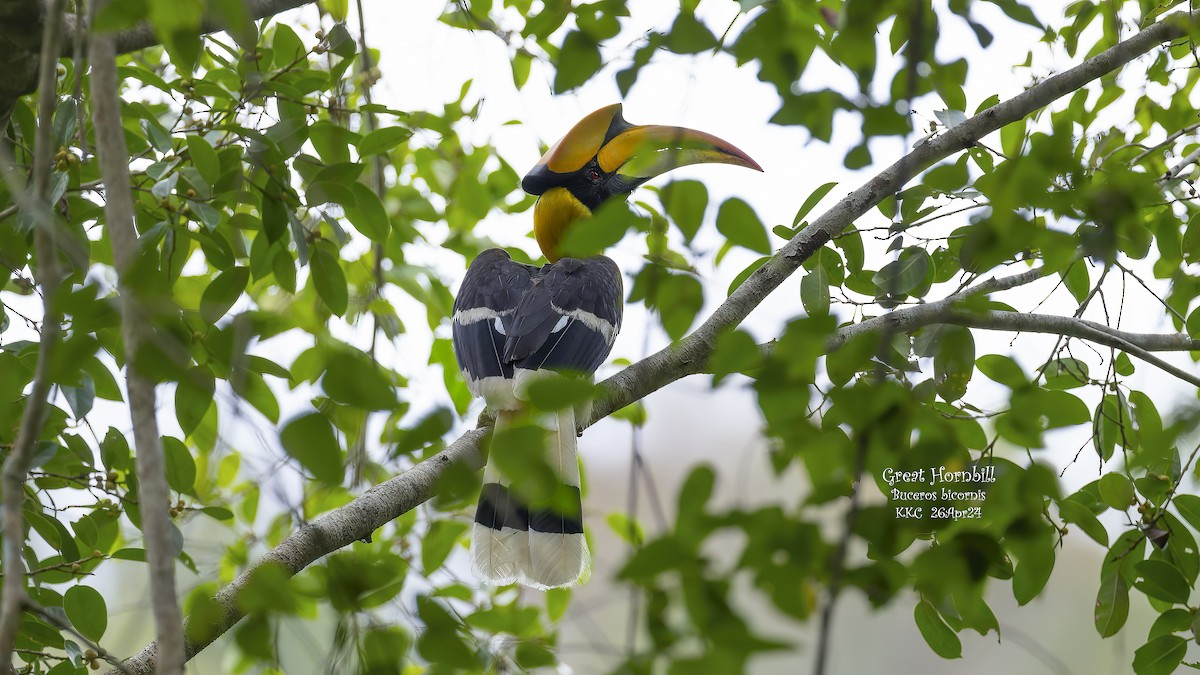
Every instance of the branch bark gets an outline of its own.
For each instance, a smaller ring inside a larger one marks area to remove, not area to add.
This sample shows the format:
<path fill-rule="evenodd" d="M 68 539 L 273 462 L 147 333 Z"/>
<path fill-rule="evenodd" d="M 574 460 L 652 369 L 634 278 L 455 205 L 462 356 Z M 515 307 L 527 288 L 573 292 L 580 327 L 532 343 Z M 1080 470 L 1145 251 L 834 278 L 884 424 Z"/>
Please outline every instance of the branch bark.
<path fill-rule="evenodd" d="M 46 423 L 51 385 L 51 364 L 60 333 L 61 316 L 57 308 L 59 277 L 54 216 L 47 203 L 51 160 L 53 150 L 52 121 L 57 96 L 54 81 L 59 25 L 53 20 L 44 23 L 44 28 L 39 105 L 32 174 L 32 200 L 43 208 L 34 209 L 37 280 L 42 289 L 43 309 L 42 331 L 31 392 L 27 398 L 16 440 L 3 465 L 3 563 L 5 572 L 0 610 L 0 668 L 11 668 L 13 650 L 26 596 L 25 568 L 22 554 L 25 542 L 25 525 L 23 514 L 25 483 L 36 444 Z M 21 186 L 7 145 L 0 154 L 0 168 L 9 184 Z M 55 0 L 53 5 L 61 17 L 66 0 Z M 0 145 L 7 144 L 0 134 Z M 0 120 L 6 116 L 0 109 Z"/>
<path fill-rule="evenodd" d="M 89 52 L 94 133 L 101 174 L 105 184 L 105 215 L 118 279 L 128 394 L 136 449 L 140 515 L 150 579 L 152 606 L 161 653 L 156 671 L 168 675 L 181 675 L 186 659 L 181 615 L 175 587 L 175 563 L 173 527 L 169 517 L 169 495 L 162 446 L 156 419 L 156 396 L 153 382 L 139 371 L 136 360 L 141 345 L 145 343 L 149 326 L 136 297 L 137 291 L 129 282 L 129 275 L 136 261 L 139 242 L 134 223 L 134 211 L 129 178 L 129 158 L 121 120 L 116 64 L 115 41 L 111 35 L 97 34 L 92 36 Z M 108 0 L 94 0 L 91 9 L 92 17 L 105 6 Z"/>
<path fill-rule="evenodd" d="M 151 24 L 143 22 L 133 27 L 117 32 L 112 37 L 116 54 L 123 54 L 141 50 L 162 43 Z M 313 3 L 316 0 L 242 0 L 249 18 L 256 20 L 266 18 L 285 11 Z M 199 33 L 203 35 L 222 31 L 228 28 L 218 17 L 208 16 L 202 20 Z M 64 27 L 67 37 L 67 46 L 71 43 L 80 29 L 74 16 L 67 16 Z M 82 37 L 86 45 L 90 28 L 84 25 Z M 63 56 L 71 57 L 69 50 L 64 50 Z"/>
<path fill-rule="evenodd" d="M 594 403 L 591 417 L 582 424 L 582 429 L 676 380 L 703 371 L 719 333 L 736 326 L 776 288 L 825 243 L 925 169 L 944 158 L 971 147 L 984 136 L 1026 116 L 1144 54 L 1161 43 L 1184 36 L 1194 20 L 1190 12 L 1178 12 L 1077 66 L 1036 84 L 1014 98 L 991 107 L 917 148 L 849 194 L 788 242 L 777 254 L 748 278 L 695 332 L 678 342 L 630 366 L 600 384 L 603 392 Z M 245 614 L 237 607 L 236 598 L 260 565 L 276 563 L 294 574 L 321 557 L 362 538 L 430 498 L 442 470 L 452 462 L 461 462 L 474 471 L 482 466 L 482 446 L 490 431 L 490 423 L 485 421 L 443 451 L 302 528 L 260 559 L 215 596 L 224 611 L 221 620 L 197 639 L 190 631 L 187 652 L 190 658 L 234 625 Z M 131 672 L 142 674 L 153 672 L 157 646 L 152 643 L 125 663 Z M 981 285 L 989 293 L 1026 277 L 1018 276 Z M 1040 269 L 1025 273 L 1031 280 L 1046 273 Z"/>

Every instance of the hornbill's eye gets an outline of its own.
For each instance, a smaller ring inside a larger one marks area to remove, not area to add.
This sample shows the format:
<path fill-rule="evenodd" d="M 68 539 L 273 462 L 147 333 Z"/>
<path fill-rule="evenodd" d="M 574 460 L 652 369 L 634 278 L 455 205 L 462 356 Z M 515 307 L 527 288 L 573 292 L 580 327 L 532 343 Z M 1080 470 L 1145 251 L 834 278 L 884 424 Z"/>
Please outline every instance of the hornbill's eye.
<path fill-rule="evenodd" d="M 587 170 L 586 175 L 589 181 L 595 183 L 600 181 L 602 175 L 599 169 L 595 167 L 591 167 Z"/>

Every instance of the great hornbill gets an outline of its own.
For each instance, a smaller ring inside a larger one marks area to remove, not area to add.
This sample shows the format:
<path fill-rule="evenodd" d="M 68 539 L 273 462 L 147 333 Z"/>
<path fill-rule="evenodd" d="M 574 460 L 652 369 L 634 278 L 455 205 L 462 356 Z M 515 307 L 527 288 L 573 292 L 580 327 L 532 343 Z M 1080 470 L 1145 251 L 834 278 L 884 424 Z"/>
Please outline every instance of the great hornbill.
<path fill-rule="evenodd" d="M 471 263 L 454 304 L 452 331 L 455 355 L 471 393 L 484 398 L 500 430 L 530 412 L 527 394 L 530 383 L 540 377 L 574 374 L 590 377 L 608 356 L 620 328 L 623 309 L 623 286 L 620 268 L 605 255 L 581 259 L 560 256 L 565 230 L 613 197 L 625 198 L 633 189 L 657 175 L 684 165 L 712 162 L 762 169 L 742 151 L 712 135 L 679 127 L 631 125 L 623 119 L 619 103 L 588 115 L 547 151 L 521 183 L 524 190 L 539 197 L 534 209 L 534 236 L 549 262 L 540 268 L 513 261 L 504 249 L 486 249 Z M 544 457 L 560 483 L 553 497 L 525 504 L 490 456 L 471 534 L 471 566 L 481 579 L 497 584 L 522 583 L 539 589 L 573 585 L 587 571 L 589 556 L 583 532 L 576 446 L 577 410 L 569 408 L 534 418 L 548 432 Z"/>

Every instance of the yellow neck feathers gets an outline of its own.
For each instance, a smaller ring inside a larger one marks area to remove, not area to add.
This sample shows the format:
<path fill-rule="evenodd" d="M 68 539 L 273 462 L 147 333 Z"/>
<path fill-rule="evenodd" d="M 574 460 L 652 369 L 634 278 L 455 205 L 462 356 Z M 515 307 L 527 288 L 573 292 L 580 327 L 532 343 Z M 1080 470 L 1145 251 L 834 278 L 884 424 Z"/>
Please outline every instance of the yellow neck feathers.
<path fill-rule="evenodd" d="M 555 187 L 542 194 L 536 203 L 534 213 L 534 227 L 535 237 L 543 253 L 549 261 L 554 262 L 562 257 L 560 246 L 567 230 L 575 221 L 591 216 L 591 211 L 565 188 Z"/>

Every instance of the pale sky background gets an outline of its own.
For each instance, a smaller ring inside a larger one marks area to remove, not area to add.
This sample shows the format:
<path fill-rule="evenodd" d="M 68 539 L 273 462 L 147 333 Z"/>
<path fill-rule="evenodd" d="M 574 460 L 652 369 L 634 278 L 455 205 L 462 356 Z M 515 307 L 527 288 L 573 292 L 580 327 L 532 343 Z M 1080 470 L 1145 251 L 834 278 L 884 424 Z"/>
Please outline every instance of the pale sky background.
<path fill-rule="evenodd" d="M 672 173 L 673 178 L 698 178 L 709 188 L 710 207 L 696 247 L 714 254 L 722 242 L 712 223 L 719 202 L 734 194 L 751 203 L 767 226 L 790 224 L 795 211 L 813 189 L 829 180 L 840 182 L 813 216 L 903 154 L 907 144 L 896 139 L 872 141 L 873 165 L 859 172 L 844 169 L 841 157 L 859 141 L 857 115 L 839 113 L 831 143 L 812 141 L 805 130 L 767 124 L 780 103 L 773 89 L 723 55 L 674 56 L 660 52 L 624 100 L 626 118 L 633 123 L 682 125 L 713 133 L 737 145 L 764 166 L 764 174 L 726 166 L 695 166 Z M 1008 582 L 992 583 L 990 599 L 1002 625 L 1004 640 L 963 632 L 965 660 L 944 662 L 925 645 L 912 620 L 913 597 L 899 597 L 888 610 L 874 615 L 854 590 L 843 595 L 838 610 L 832 673 L 1124 673 L 1148 626 L 1146 601 L 1137 594 L 1132 618 L 1118 638 L 1100 640 L 1091 624 L 1101 547 L 1073 531 L 1045 593 L 1027 607 L 1016 609 Z M 535 63 L 527 86 L 518 93 L 513 87 L 506 47 L 493 34 L 453 29 L 435 21 L 447 4 L 441 0 L 412 0 L 402 3 L 365 0 L 368 44 L 382 51 L 375 101 L 403 110 L 436 110 L 457 98 L 463 80 L 474 79 L 467 102 L 481 101 L 479 119 L 459 129 L 465 143 L 491 143 L 520 174 L 532 167 L 543 144 L 554 142 L 584 114 L 621 99 L 610 73 L 627 65 L 619 61 L 579 91 L 558 98 L 551 95 L 552 70 Z M 735 378 L 715 392 L 706 378 L 697 377 L 671 385 L 646 399 L 651 420 L 641 440 L 645 458 L 669 520 L 679 482 L 700 461 L 719 467 L 718 504 L 797 504 L 807 489 L 798 473 L 772 477 L 760 432 L 761 421 L 745 379 Z M 586 509 L 596 562 L 592 582 L 580 590 L 563 629 L 565 672 L 594 673 L 626 648 L 627 593 L 607 584 L 627 553 L 605 524 L 603 516 L 626 505 L 631 433 L 624 422 L 603 421 L 580 440 L 590 488 Z M 1010 22 L 991 4 L 973 3 L 973 18 L 987 26 L 1003 26 L 990 49 L 983 51 L 963 21 L 943 17 L 937 55 L 942 61 L 964 56 L 971 62 L 967 85 L 968 112 L 993 93 L 1007 100 L 1034 80 L 1077 63 L 1039 43 L 1039 31 Z M 412 419 L 440 405 L 441 372 L 426 366 L 430 336 L 420 304 L 392 294 L 408 331 L 379 359 L 411 377 Z M 253 413 L 222 430 L 228 442 L 245 453 L 243 472 L 265 478 L 264 491 L 286 496 L 298 483 L 298 475 L 271 471 L 281 453 L 270 423 Z M 749 590 L 739 596 L 767 634 L 791 636 L 801 647 L 753 663 L 754 673 L 803 673 L 811 669 L 813 633 L 776 616 Z M 1063 470 L 1064 495 L 1097 478 L 1099 465 L 1089 443 L 1073 465 L 1071 460 L 1090 435 L 1086 426 L 1050 436 L 1050 448 L 1037 456 Z M 288 673 L 319 673 L 332 626 L 306 626 L 284 623 L 284 639 L 295 638 L 296 649 L 284 650 Z M 132 650 L 143 642 L 149 616 L 120 579 L 105 589 L 112 607 L 131 610 L 110 626 L 114 649 Z M 744 324 L 757 338 L 770 339 L 786 320 L 801 314 L 798 274 L 778 289 Z M 1011 354 L 1030 372 L 1050 354 L 1053 338 L 975 332 L 977 352 Z M 651 352 L 668 342 L 642 310 L 631 306 L 612 357 L 636 360 L 642 355 L 648 325 Z M 704 316 L 723 300 L 729 281 L 758 255 L 735 250 L 714 270 L 711 254 L 697 263 L 707 284 Z M 1153 368 L 1141 363 L 1125 384 L 1150 393 L 1164 413 L 1195 394 Z M 1143 332 L 1170 331 L 1160 307 L 1138 287 L 1129 287 L 1120 326 Z M 674 3 L 634 0 L 625 33 L 614 44 L 631 43 L 648 28 L 667 29 L 676 11 Z M 499 242 L 534 252 L 529 212 L 512 217 L 490 216 L 477 230 Z M 815 57 L 800 83 L 804 89 L 834 88 L 853 95 L 855 82 L 822 57 Z M 457 284 L 464 270 L 457 257 L 432 249 L 413 252 L 412 261 L 434 265 Z M 699 15 L 718 32 L 737 15 L 737 3 L 704 0 Z M 1006 391 L 977 375 L 966 398 L 983 407 L 1002 405 Z M 1001 297 L 1021 309 L 1031 309 L 1055 284 L 1052 279 Z M 625 270 L 637 269 L 645 240 L 629 236 L 612 255 Z M 205 651 L 191 673 L 223 673 L 231 658 L 219 646 Z M 317 12 L 307 7 L 282 16 L 310 46 Z M 915 126 L 924 128 L 945 105 L 928 95 L 914 103 Z M 281 364 L 309 345 L 279 338 L 267 346 Z M 1057 26 L 1065 1 L 1043 0 L 1032 4 L 1043 21 Z M 1070 315 L 1076 305 L 1061 289 L 1037 311 Z M 308 408 L 306 395 L 282 396 L 283 420 Z M 202 564 L 200 578 L 180 568 L 181 590 L 213 577 L 215 568 Z M 1114 317 L 1122 288 L 1114 273 L 1105 288 Z M 652 533 L 659 528 L 643 492 L 639 514 Z M 1105 113 L 1114 123 L 1130 119 L 1128 106 L 1117 105 Z M 868 245 L 869 261 L 884 260 L 886 241 Z M 862 228 L 888 224 L 876 210 L 857 223 Z M 213 529 L 189 524 L 185 531 L 198 539 L 213 536 Z M 841 504 L 830 512 L 830 535 L 840 527 Z M 128 428 L 127 419 L 107 415 L 96 422 Z M 424 233 L 439 242 L 446 227 L 432 224 Z M 966 222 L 965 215 L 945 219 L 946 232 Z M 1033 49 L 1033 68 L 1014 68 Z M 1189 358 L 1172 356 L 1172 363 L 1194 370 Z M 1075 356 L 1099 364 L 1078 344 Z M 853 316 L 845 305 L 833 306 L 843 319 Z M 448 573 L 466 574 L 459 558 Z M 747 24 L 743 17 L 734 23 L 733 35 Z M 726 540 L 721 547 L 737 550 L 736 540 Z M 1106 521 L 1114 531 L 1122 523 L 1114 517 Z M 165 429 L 175 428 L 169 409 Z"/>

